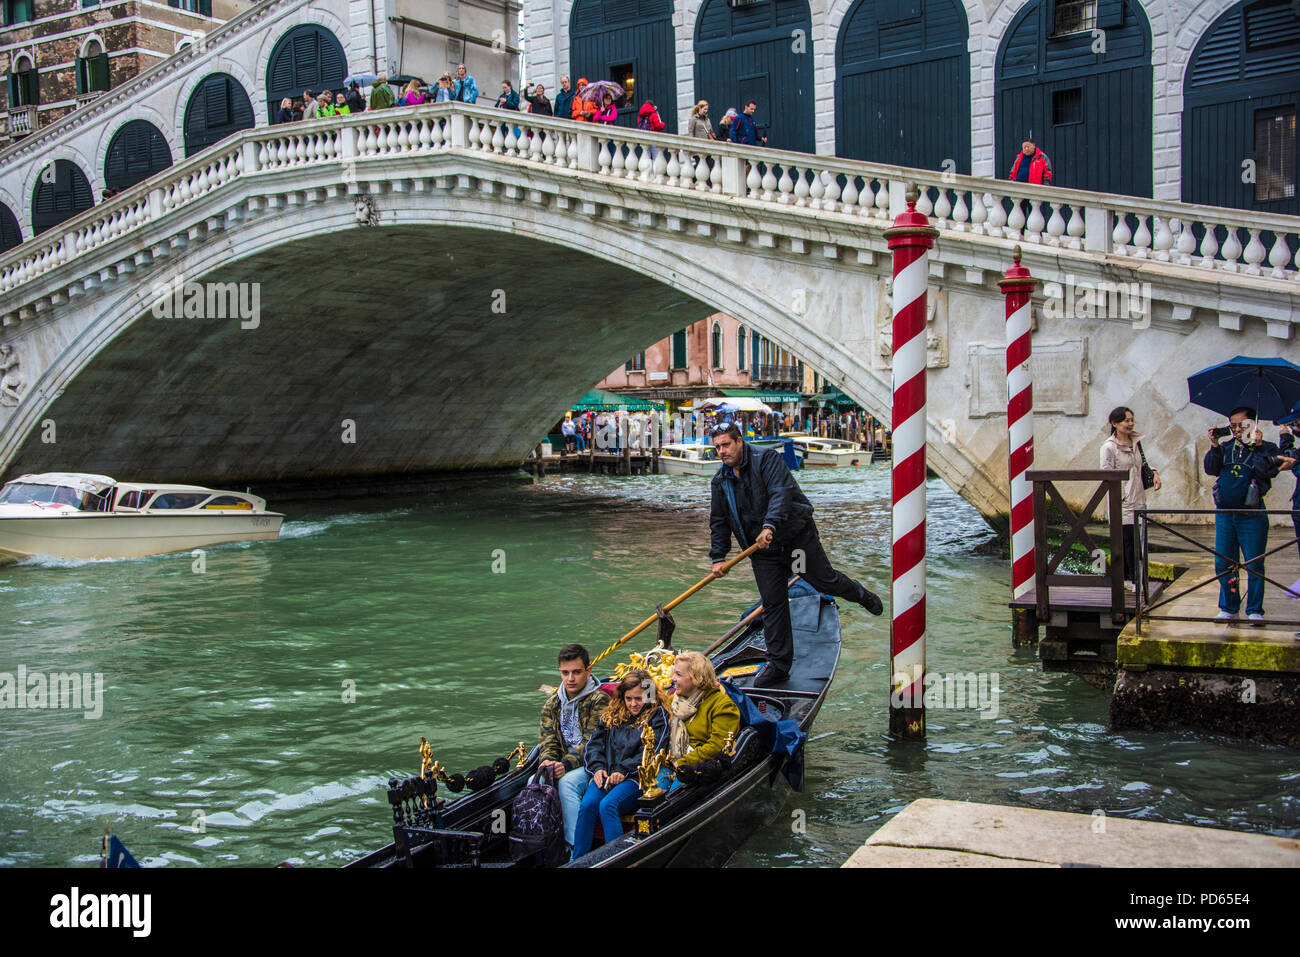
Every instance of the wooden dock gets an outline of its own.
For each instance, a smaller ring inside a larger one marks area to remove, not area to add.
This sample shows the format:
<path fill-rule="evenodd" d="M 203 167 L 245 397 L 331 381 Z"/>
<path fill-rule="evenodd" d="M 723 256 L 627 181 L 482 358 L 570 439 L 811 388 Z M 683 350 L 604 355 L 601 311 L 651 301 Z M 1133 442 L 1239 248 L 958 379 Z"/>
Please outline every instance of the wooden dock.
<path fill-rule="evenodd" d="M 621 451 L 588 451 L 563 454 L 555 452 L 541 456 L 536 450 L 521 466 L 535 476 L 573 472 L 585 472 L 594 474 L 627 475 L 659 474 L 657 450 L 625 449 Z"/>
<path fill-rule="evenodd" d="M 1267 835 L 1107 816 L 1103 813 L 1085 814 L 932 799 L 914 800 L 878 830 L 842 866 L 848 868 L 893 867 L 1300 867 L 1300 841 Z"/>

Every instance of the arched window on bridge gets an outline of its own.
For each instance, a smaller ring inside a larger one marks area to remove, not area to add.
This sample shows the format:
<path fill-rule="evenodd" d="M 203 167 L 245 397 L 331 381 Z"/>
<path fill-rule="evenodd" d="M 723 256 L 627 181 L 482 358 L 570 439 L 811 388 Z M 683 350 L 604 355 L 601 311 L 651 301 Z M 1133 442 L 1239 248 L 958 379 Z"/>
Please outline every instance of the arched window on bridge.
<path fill-rule="evenodd" d="M 1182 199 L 1188 202 L 1293 215 L 1300 214 L 1297 178 L 1297 113 L 1300 108 L 1300 11 L 1288 0 L 1265 0 L 1239 3 L 1217 18 L 1194 49 L 1185 73 L 1182 121 Z"/>
<path fill-rule="evenodd" d="M 687 368 L 687 330 L 684 329 L 672 335 L 671 360 L 671 368 L 675 370 L 683 370 Z"/>
<path fill-rule="evenodd" d="M 139 118 L 123 124 L 113 136 L 107 149 L 104 162 L 104 175 L 106 186 L 115 190 L 126 189 L 167 168 L 173 163 L 170 149 L 162 132 L 150 122 Z"/>
<path fill-rule="evenodd" d="M 579 76 L 594 80 L 612 80 L 624 88 L 626 98 L 618 104 L 620 126 L 635 126 L 639 108 L 647 101 L 654 102 L 669 134 L 677 132 L 675 39 L 672 21 L 673 7 L 671 0 L 576 0 L 571 10 L 569 27 L 571 86 L 575 86 Z"/>
<path fill-rule="evenodd" d="M 216 72 L 206 77 L 193 92 L 187 105 L 183 124 L 186 156 L 190 156 L 241 130 L 255 126 L 251 102 L 244 88 L 230 75 Z"/>
<path fill-rule="evenodd" d="M 747 366 L 746 347 L 747 345 L 746 340 L 747 336 L 745 327 L 742 324 L 737 331 L 737 369 L 742 372 L 746 370 Z"/>
<path fill-rule="evenodd" d="M 273 123 L 283 98 L 300 98 L 306 88 L 318 93 L 326 89 L 336 93 L 343 91 L 343 82 L 347 75 L 347 60 L 342 46 L 332 32 L 316 24 L 303 24 L 288 30 L 277 42 L 269 58 L 267 92 L 268 121 Z"/>
<path fill-rule="evenodd" d="M 0 204 L 0 254 L 18 246 L 22 241 L 21 228 L 13 211 L 6 204 Z"/>
<path fill-rule="evenodd" d="M 755 118 L 759 137 L 767 136 L 770 147 L 812 153 L 815 149 L 814 118 L 814 64 L 811 17 L 807 0 L 706 0 L 698 16 L 695 39 L 695 100 L 708 100 L 712 117 L 720 118 L 730 106 L 740 110 L 752 99 L 757 107 Z"/>
<path fill-rule="evenodd" d="M 54 160 L 52 173 L 47 165 L 38 176 L 33 193 L 33 234 L 37 235 L 93 206 L 94 200 L 92 189 L 86 176 L 76 164 L 64 159 Z"/>
<path fill-rule="evenodd" d="M 76 63 L 76 90 L 79 95 L 97 92 L 106 92 L 109 88 L 109 59 L 102 43 L 96 38 L 90 38 L 82 49 Z"/>
<path fill-rule="evenodd" d="M 995 81 L 996 176 L 1006 178 L 1024 139 L 1032 139 L 1052 160 L 1054 185 L 1137 196 L 1152 196 L 1153 171 L 1151 35 L 1146 15 L 1137 0 L 1029 0 L 1012 20 L 998 50 Z"/>
<path fill-rule="evenodd" d="M 970 64 L 967 50 L 968 26 L 965 11 L 959 0 L 856 0 L 839 31 L 836 52 L 836 154 L 854 159 L 968 174 L 970 170 Z"/>
<path fill-rule="evenodd" d="M 711 341 L 712 369 L 720 371 L 724 369 L 723 345 L 723 335 L 721 325 L 716 321 L 712 324 Z"/>
<path fill-rule="evenodd" d="M 9 78 L 9 99 L 10 109 L 25 106 L 34 106 L 39 104 L 39 75 L 30 56 L 24 53 L 15 55 Z"/>

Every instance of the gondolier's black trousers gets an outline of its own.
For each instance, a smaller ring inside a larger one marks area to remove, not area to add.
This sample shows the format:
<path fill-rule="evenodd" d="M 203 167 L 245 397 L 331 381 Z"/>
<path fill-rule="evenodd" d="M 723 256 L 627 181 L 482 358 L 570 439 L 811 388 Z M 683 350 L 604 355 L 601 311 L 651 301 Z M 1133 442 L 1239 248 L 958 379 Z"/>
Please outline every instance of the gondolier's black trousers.
<path fill-rule="evenodd" d="M 790 577 L 797 574 L 812 587 L 825 594 L 859 603 L 865 599 L 867 590 L 861 583 L 833 569 L 821 545 L 815 523 L 810 521 L 807 529 L 796 540 L 766 549 L 760 549 L 753 554 L 751 561 L 763 605 L 763 620 L 768 660 L 778 671 L 789 672 L 793 663 L 794 652 L 787 583 Z"/>

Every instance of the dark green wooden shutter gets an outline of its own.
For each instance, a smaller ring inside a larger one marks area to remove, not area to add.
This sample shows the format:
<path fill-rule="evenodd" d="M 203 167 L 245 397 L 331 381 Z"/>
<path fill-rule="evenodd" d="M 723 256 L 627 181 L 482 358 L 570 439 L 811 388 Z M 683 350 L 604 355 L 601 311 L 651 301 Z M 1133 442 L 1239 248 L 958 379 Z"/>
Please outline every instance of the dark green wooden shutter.
<path fill-rule="evenodd" d="M 686 353 L 686 329 L 673 334 L 672 349 L 672 367 L 677 369 L 685 368 L 687 360 Z"/>
<path fill-rule="evenodd" d="M 36 235 L 89 208 L 94 204 L 92 191 L 88 180 L 79 167 L 69 161 L 61 159 L 54 161 L 54 182 L 44 182 L 39 175 L 33 193 L 33 228 Z"/>
<path fill-rule="evenodd" d="M 16 217 L 7 205 L 0 204 L 0 254 L 19 245 L 22 241 L 21 229 Z"/>
<path fill-rule="evenodd" d="M 164 135 L 152 124 L 145 120 L 135 119 L 127 122 L 115 133 L 106 151 L 104 174 L 106 185 L 117 190 L 126 189 L 167 168 L 172 164 L 172 157 Z"/>
<path fill-rule="evenodd" d="M 1098 0 L 1096 24 L 1098 28 L 1107 29 L 1123 26 L 1124 22 L 1124 0 Z"/>

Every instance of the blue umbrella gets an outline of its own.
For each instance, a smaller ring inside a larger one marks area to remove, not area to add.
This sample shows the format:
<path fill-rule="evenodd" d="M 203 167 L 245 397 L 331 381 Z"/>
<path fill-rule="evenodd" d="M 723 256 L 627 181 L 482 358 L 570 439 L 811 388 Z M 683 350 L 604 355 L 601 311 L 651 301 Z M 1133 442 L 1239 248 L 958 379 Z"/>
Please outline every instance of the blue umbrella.
<path fill-rule="evenodd" d="M 365 87 L 374 85 L 378 78 L 376 74 L 372 73 L 360 73 L 350 75 L 344 79 L 343 83 L 345 90 L 352 82 L 356 82 L 360 87 Z"/>
<path fill-rule="evenodd" d="M 1240 356 L 1200 371 L 1188 378 L 1189 397 L 1191 402 L 1226 416 L 1235 408 L 1245 406 L 1254 408 L 1259 419 L 1273 421 L 1284 418 L 1300 400 L 1300 366 L 1281 358 L 1259 358 Z"/>

